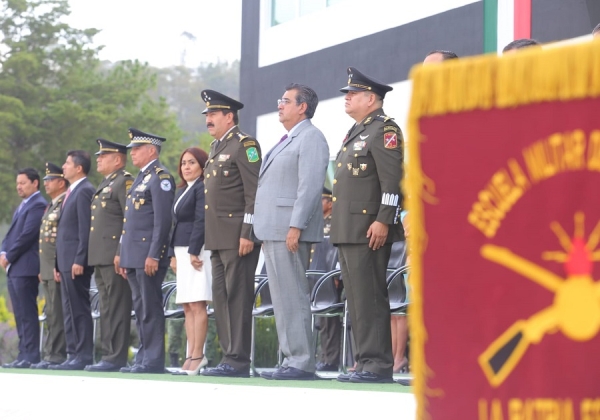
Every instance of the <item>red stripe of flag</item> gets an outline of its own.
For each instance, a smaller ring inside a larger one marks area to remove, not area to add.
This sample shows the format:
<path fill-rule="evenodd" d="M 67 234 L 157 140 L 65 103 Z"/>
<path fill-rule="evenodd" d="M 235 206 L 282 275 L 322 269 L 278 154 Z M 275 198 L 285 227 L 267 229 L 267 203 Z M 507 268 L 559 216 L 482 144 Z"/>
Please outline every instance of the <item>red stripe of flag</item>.
<path fill-rule="evenodd" d="M 514 0 L 514 39 L 531 38 L 531 0 Z"/>

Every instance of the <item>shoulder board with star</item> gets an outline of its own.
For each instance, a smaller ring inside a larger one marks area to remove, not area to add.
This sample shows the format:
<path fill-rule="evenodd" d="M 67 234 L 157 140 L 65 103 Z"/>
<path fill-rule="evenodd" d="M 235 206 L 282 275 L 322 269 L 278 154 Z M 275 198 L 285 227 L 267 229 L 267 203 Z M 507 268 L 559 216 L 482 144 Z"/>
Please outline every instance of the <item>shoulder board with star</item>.
<path fill-rule="evenodd" d="M 385 115 L 377 115 L 375 118 L 375 119 L 383 122 L 387 122 L 394 119 L 391 117 L 389 117 Z"/>
<path fill-rule="evenodd" d="M 245 139 L 249 137 L 250 136 L 246 134 L 240 131 L 240 132 L 237 133 L 238 139 L 239 137 L 239 142 L 241 142 Z"/>

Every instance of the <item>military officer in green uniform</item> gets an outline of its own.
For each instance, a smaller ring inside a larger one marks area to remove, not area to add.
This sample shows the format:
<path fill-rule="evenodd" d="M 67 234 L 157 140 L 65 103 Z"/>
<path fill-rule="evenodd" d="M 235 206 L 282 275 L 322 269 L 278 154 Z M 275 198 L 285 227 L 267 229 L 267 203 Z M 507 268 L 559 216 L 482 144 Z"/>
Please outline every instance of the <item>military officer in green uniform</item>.
<path fill-rule="evenodd" d="M 350 67 L 348 71 L 348 85 L 340 90 L 345 93 L 345 111 L 356 122 L 347 134 L 337 157 L 333 183 L 331 241 L 339 247 L 339 257 L 356 347 L 356 371 L 348 375 L 340 375 L 339 381 L 379 383 L 392 382 L 393 357 L 391 347 L 390 313 L 386 282 L 386 271 L 391 252 L 392 243 L 405 239 L 400 219 L 400 214 L 403 198 L 400 185 L 403 174 L 403 136 L 399 127 L 382 109 L 384 96 L 392 88 Z"/>
<path fill-rule="evenodd" d="M 169 265 L 168 251 L 169 237 L 172 221 L 171 213 L 174 199 L 175 185 L 172 175 L 160 162 L 158 158 L 162 144 L 166 139 L 162 137 L 130 128 L 129 133 L 131 141 L 129 145 L 133 165 L 141 169 L 127 194 L 120 250 L 120 270 L 122 275 L 126 275 L 130 284 L 140 344 L 134 366 L 119 369 L 124 373 L 164 373 L 165 361 L 165 321 L 161 287 Z"/>
<path fill-rule="evenodd" d="M 95 267 L 95 279 L 99 294 L 100 334 L 102 358 L 97 364 L 87 366 L 84 370 L 95 372 L 108 372 L 117 371 L 127 363 L 130 333 L 132 302 L 131 290 L 126 278 L 120 275 L 120 257 L 116 254 L 122 230 L 126 199 L 126 192 L 133 183 L 133 176 L 125 170 L 127 155 L 126 146 L 100 138 L 96 140 L 100 148 L 97 154 L 97 171 L 104 176 L 93 197 L 91 205 L 91 223 L 89 241 L 88 265 Z"/>
<path fill-rule="evenodd" d="M 239 130 L 237 111 L 243 107 L 242 103 L 213 90 L 204 90 L 201 95 L 206 104 L 205 114 L 208 131 L 214 138 L 205 170 L 205 248 L 211 251 L 213 301 L 218 335 L 223 356 L 216 368 L 205 370 L 202 374 L 208 376 L 249 377 L 252 313 L 254 288 L 254 276 L 259 257 L 260 249 L 253 234 L 254 205 L 261 162 L 261 150 L 257 140 Z"/>
<path fill-rule="evenodd" d="M 50 364 L 62 364 L 67 359 L 60 284 L 55 281 L 54 272 L 56 257 L 56 241 L 57 229 L 61 208 L 69 183 L 64 177 L 62 168 L 47 161 L 46 166 L 46 173 L 43 179 L 45 190 L 51 201 L 48 205 L 41 221 L 39 246 L 40 266 L 39 278 L 44 289 L 46 324 L 48 333 L 43 352 L 43 360 L 30 366 L 35 369 L 47 369 Z"/>

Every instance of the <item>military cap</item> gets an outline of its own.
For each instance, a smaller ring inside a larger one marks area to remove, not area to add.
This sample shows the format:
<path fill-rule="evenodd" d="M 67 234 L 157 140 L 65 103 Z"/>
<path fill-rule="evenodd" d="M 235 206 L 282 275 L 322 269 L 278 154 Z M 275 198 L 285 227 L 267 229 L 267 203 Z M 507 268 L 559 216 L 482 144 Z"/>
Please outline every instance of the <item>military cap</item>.
<path fill-rule="evenodd" d="M 325 187 L 323 187 L 322 196 L 322 198 L 332 198 L 332 191 L 329 189 Z"/>
<path fill-rule="evenodd" d="M 48 162 L 46 162 L 46 166 L 45 175 L 43 179 L 43 180 L 47 180 L 57 178 L 64 178 L 63 172 L 62 168 L 52 163 Z"/>
<path fill-rule="evenodd" d="M 205 114 L 211 111 L 217 111 L 219 110 L 236 112 L 244 107 L 242 103 L 216 91 L 207 89 L 201 92 L 202 98 L 206 104 L 206 109 L 201 113 Z"/>
<path fill-rule="evenodd" d="M 158 136 L 154 134 L 146 133 L 134 128 L 129 128 L 129 135 L 131 142 L 125 148 L 130 148 L 141 145 L 146 144 L 151 144 L 157 146 L 162 146 L 162 143 L 166 141 L 166 138 Z"/>
<path fill-rule="evenodd" d="M 386 93 L 394 89 L 390 86 L 386 85 L 369 76 L 365 75 L 352 66 L 347 69 L 348 77 L 348 86 L 340 89 L 341 92 L 346 93 L 350 91 L 371 91 L 384 99 Z"/>
<path fill-rule="evenodd" d="M 99 151 L 94 154 L 97 155 L 109 153 L 118 153 L 127 154 L 127 146 L 110 141 L 102 138 L 99 138 L 96 140 L 99 146 Z"/>

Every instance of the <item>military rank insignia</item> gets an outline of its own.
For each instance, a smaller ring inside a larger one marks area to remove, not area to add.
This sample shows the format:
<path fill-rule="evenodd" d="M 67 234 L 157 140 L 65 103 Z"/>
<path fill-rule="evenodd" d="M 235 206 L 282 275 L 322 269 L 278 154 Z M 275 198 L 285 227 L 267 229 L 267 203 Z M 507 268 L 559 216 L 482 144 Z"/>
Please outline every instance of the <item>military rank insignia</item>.
<path fill-rule="evenodd" d="M 253 163 L 258 161 L 259 159 L 258 150 L 255 148 L 257 147 L 251 147 L 247 149 L 246 150 L 247 157 L 249 162 Z"/>

